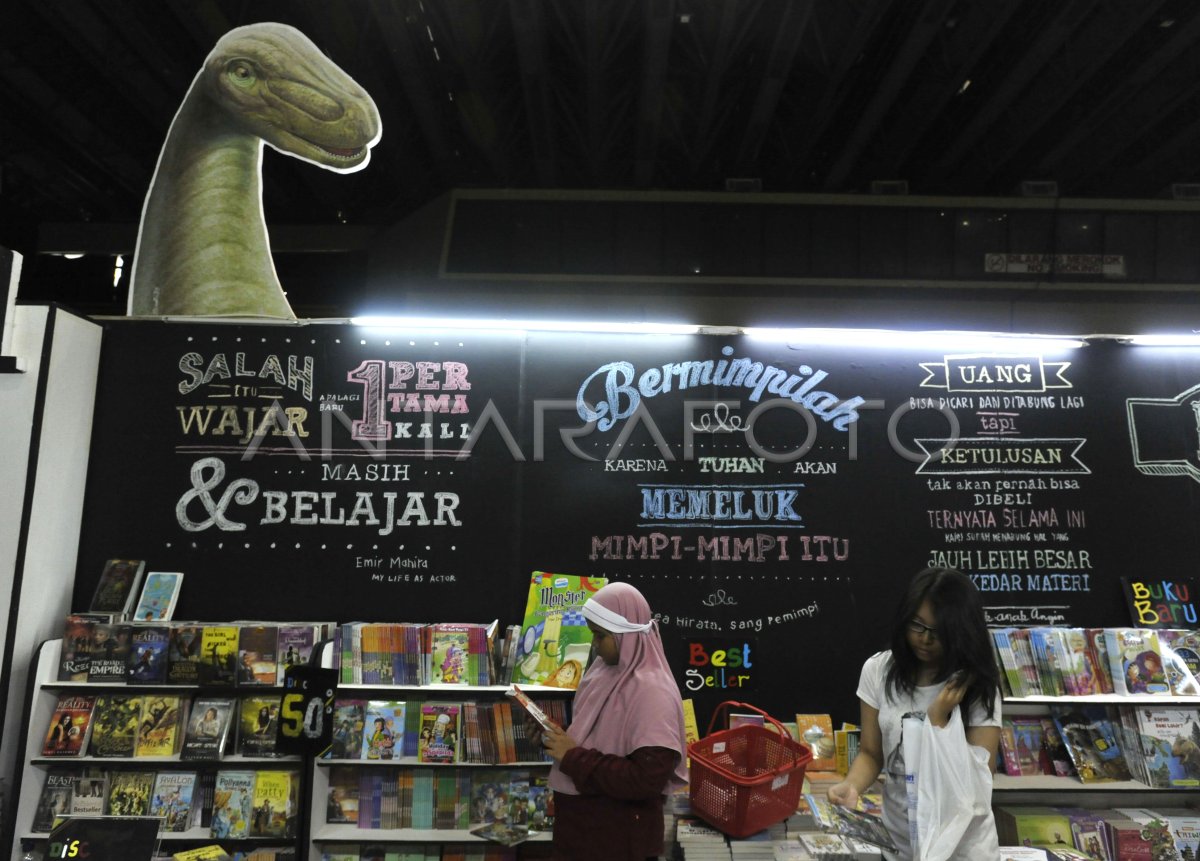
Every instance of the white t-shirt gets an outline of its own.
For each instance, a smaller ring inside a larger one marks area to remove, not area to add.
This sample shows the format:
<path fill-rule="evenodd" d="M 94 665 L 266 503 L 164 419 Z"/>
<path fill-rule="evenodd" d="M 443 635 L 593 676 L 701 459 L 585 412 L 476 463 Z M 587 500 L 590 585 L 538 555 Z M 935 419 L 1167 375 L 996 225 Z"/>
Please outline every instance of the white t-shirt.
<path fill-rule="evenodd" d="M 908 809 L 902 739 L 902 720 L 904 715 L 914 711 L 923 714 L 946 683 L 915 687 L 911 695 L 906 695 L 894 687 L 889 697 L 886 685 L 887 672 L 891 662 L 891 650 L 875 653 L 863 664 L 857 695 L 864 703 L 877 709 L 882 740 L 883 772 L 883 820 L 893 840 L 901 851 L 899 858 L 910 859 L 912 855 L 909 843 Z M 966 727 L 1001 726 L 1000 702 L 997 696 L 992 717 L 988 718 L 982 705 L 976 701 L 966 715 Z"/>

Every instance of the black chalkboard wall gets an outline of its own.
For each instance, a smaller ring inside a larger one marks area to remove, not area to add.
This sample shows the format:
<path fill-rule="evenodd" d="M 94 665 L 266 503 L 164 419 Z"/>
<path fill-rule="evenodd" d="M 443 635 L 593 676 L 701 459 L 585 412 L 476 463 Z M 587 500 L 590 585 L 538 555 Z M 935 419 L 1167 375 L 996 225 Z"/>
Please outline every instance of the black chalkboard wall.
<path fill-rule="evenodd" d="M 321 324 L 275 326 L 111 321 L 105 327 L 74 607 L 85 607 L 107 557 L 144 557 L 150 569 L 186 572 L 176 619 L 274 619 L 520 621 L 528 574 L 536 569 L 628 580 L 650 599 L 684 694 L 695 698 L 701 723 L 724 698 L 751 702 L 786 720 L 796 712 L 830 711 L 838 721 L 857 717 L 855 686 L 862 659 L 885 645 L 891 614 L 910 576 L 929 563 L 958 566 L 976 577 L 994 622 L 1127 625 L 1119 583 L 1121 574 L 1192 573 L 1199 500 L 1200 353 L 1101 342 L 1082 349 L 984 355 L 964 349 L 803 346 L 743 337 L 384 331 Z"/>

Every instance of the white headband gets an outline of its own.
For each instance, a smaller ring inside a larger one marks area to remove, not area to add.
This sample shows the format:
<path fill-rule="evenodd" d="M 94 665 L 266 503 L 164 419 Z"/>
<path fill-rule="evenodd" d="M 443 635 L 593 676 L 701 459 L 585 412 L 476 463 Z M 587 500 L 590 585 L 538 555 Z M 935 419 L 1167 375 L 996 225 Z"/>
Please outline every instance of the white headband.
<path fill-rule="evenodd" d="M 623 616 L 601 605 L 590 597 L 583 606 L 582 611 L 583 616 L 608 631 L 614 633 L 641 633 L 649 630 L 653 626 L 653 621 L 642 624 L 632 623 Z"/>

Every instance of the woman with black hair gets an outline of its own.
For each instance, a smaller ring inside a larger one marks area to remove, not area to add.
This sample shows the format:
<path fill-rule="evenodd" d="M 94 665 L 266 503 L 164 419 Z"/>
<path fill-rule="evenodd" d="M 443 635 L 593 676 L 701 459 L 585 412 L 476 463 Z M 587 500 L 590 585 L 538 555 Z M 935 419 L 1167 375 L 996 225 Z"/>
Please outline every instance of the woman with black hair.
<path fill-rule="evenodd" d="M 938 728 L 946 727 L 955 708 L 961 708 L 966 744 L 983 750 L 971 755 L 988 764 L 995 762 L 1000 735 L 1000 684 L 979 593 L 967 575 L 952 569 L 928 568 L 915 575 L 898 610 L 892 629 L 890 649 L 871 656 L 863 666 L 857 691 L 861 708 L 859 752 L 844 780 L 827 790 L 830 802 L 854 808 L 860 795 L 884 772 L 883 820 L 900 853 L 887 858 L 912 859 L 902 738 L 903 719 L 916 713 Z M 972 821 L 952 858 L 997 857 L 998 846 L 989 798 L 975 801 L 980 813 Z M 936 775 L 922 775 L 922 781 L 936 781 Z"/>

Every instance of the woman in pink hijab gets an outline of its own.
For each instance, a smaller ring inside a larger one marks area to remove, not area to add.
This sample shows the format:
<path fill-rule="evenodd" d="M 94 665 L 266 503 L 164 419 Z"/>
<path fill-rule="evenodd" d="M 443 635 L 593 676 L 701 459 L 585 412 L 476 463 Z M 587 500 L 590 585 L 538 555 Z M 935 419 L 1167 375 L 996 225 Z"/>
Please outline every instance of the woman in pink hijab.
<path fill-rule="evenodd" d="M 686 783 L 686 747 L 680 694 L 669 667 L 648 603 L 637 589 L 623 582 L 605 585 L 586 602 L 582 611 L 592 632 L 596 658 L 584 675 L 576 694 L 573 721 L 563 732 L 543 732 L 542 743 L 555 761 L 549 779 L 555 801 L 554 858 L 560 861 L 640 861 L 660 855 L 663 848 L 663 795 Z"/>

